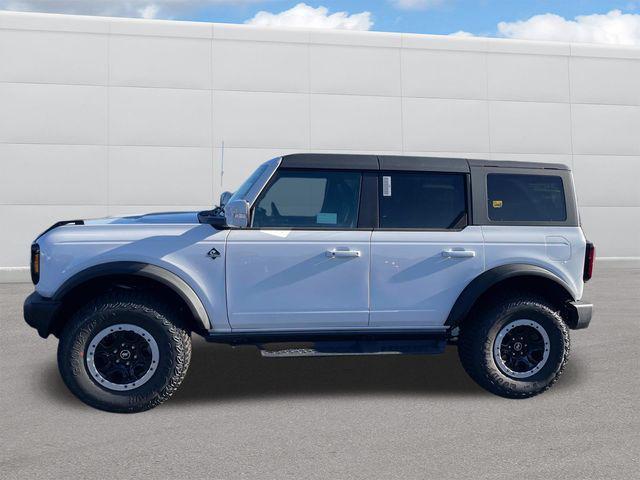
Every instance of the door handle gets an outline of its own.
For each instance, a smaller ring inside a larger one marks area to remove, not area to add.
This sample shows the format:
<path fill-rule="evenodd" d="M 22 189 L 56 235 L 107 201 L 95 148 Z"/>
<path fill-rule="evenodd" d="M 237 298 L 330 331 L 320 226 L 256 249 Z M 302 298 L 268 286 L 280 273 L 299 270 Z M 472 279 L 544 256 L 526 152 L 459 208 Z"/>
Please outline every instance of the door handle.
<path fill-rule="evenodd" d="M 442 251 L 442 256 L 450 258 L 468 258 L 475 257 L 476 252 L 471 250 L 461 250 L 447 249 Z"/>
<path fill-rule="evenodd" d="M 330 258 L 343 257 L 360 257 L 362 253 L 358 250 L 344 250 L 332 249 L 326 251 L 326 256 Z"/>

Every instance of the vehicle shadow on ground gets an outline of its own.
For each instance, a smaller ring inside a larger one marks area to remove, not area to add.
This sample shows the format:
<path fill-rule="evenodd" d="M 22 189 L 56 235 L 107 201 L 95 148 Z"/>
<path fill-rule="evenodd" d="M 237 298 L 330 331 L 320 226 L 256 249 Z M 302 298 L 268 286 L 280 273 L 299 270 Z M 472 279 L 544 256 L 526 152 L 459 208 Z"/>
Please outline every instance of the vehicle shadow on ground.
<path fill-rule="evenodd" d="M 460 365 L 455 347 L 448 347 L 443 355 L 383 356 L 301 358 L 262 358 L 258 350 L 252 347 L 232 347 L 208 344 L 198 338 L 194 340 L 192 359 L 188 374 L 183 383 L 170 402 L 171 404 L 212 403 L 223 401 L 254 400 L 273 398 L 373 394 L 452 397 L 489 395 L 469 378 Z M 66 403 L 72 397 L 60 379 L 54 363 L 43 371 L 43 385 L 52 398 Z M 567 389 L 578 383 L 581 376 L 581 365 L 579 359 L 573 357 L 554 390 Z"/>
<path fill-rule="evenodd" d="M 471 395 L 482 395 L 483 391 L 469 378 L 459 364 L 456 349 L 451 347 L 442 355 L 433 356 L 423 355 L 404 356 L 400 355 L 293 358 L 262 358 L 259 351 L 252 347 L 241 347 L 213 346 L 198 342 L 194 344 L 194 352 L 190 371 L 174 401 L 183 402 L 280 397 L 299 397 L 325 395 L 390 394 Z"/>

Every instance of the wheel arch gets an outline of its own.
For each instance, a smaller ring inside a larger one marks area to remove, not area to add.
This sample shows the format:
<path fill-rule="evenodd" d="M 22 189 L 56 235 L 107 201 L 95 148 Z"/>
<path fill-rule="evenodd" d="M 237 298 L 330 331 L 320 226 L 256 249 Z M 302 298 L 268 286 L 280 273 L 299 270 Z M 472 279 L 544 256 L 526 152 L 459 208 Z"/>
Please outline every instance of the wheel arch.
<path fill-rule="evenodd" d="M 87 294 L 100 292 L 115 287 L 125 288 L 154 287 L 181 302 L 185 310 L 189 312 L 192 330 L 202 334 L 211 329 L 211 323 L 207 312 L 202 301 L 193 289 L 178 275 L 162 267 L 142 262 L 120 261 L 95 265 L 79 272 L 67 279 L 52 296 L 52 300 L 60 302 L 61 306 L 51 327 L 51 332 L 57 335 L 68 318 L 68 313 L 82 303 Z"/>
<path fill-rule="evenodd" d="M 549 298 L 561 308 L 568 302 L 575 299 L 568 284 L 557 275 L 550 271 L 538 266 L 527 264 L 511 264 L 496 267 L 484 272 L 467 285 L 458 297 L 444 325 L 452 329 L 460 325 L 478 305 L 493 295 L 508 290 L 524 290 L 531 291 Z"/>

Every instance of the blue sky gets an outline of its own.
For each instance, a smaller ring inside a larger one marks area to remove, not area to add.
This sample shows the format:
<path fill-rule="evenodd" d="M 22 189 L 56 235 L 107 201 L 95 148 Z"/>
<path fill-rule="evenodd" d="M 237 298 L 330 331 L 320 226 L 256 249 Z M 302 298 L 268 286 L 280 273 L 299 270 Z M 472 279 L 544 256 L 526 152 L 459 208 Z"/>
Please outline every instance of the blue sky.
<path fill-rule="evenodd" d="M 451 34 L 460 31 L 467 35 L 498 36 L 514 38 L 640 45 L 640 0 L 379 0 L 375 1 L 353 0 L 304 0 L 307 5 L 298 5 L 302 0 L 0 0 L 0 9 L 112 16 L 120 16 L 233 23 L 251 23 L 267 26 L 297 26 L 439 34 Z"/>
<path fill-rule="evenodd" d="M 307 0 L 308 5 L 316 7 L 320 5 L 328 7 L 330 12 L 343 11 L 354 13 L 365 11 L 371 12 L 374 24 L 372 30 L 384 31 L 441 34 L 447 34 L 463 30 L 479 35 L 496 35 L 496 26 L 501 21 L 509 21 L 525 20 L 537 14 L 553 13 L 572 20 L 575 16 L 598 13 L 603 14 L 615 9 L 619 9 L 630 13 L 640 13 L 640 2 L 626 0 L 453 0 L 438 2 L 431 8 L 412 10 L 404 10 L 396 7 L 392 1 L 380 0 L 374 1 L 352 0 L 323 0 L 319 2 Z M 276 0 L 242 5 L 206 7 L 192 16 L 186 15 L 184 19 L 241 23 L 260 10 L 275 12 L 286 10 L 296 5 L 299 1 Z"/>

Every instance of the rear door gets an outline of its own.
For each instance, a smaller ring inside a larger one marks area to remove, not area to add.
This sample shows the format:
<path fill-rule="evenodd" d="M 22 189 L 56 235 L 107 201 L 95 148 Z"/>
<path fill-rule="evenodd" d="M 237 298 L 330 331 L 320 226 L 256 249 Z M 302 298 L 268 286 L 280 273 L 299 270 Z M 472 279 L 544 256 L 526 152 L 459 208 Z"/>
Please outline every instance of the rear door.
<path fill-rule="evenodd" d="M 481 227 L 470 225 L 469 198 L 469 174 L 464 172 L 428 171 L 409 172 L 405 171 L 381 171 L 379 179 L 379 228 L 373 232 L 371 246 L 371 300 L 370 327 L 400 328 L 407 327 L 419 328 L 442 327 L 458 296 L 468 283 L 484 270 L 484 249 Z"/>
<path fill-rule="evenodd" d="M 356 328 L 368 326 L 369 311 L 370 229 L 357 228 L 363 175 L 360 171 L 342 170 L 280 169 L 255 203 L 252 213 L 252 228 L 232 230 L 227 238 L 227 298 L 229 321 L 233 330 L 287 330 Z"/>

